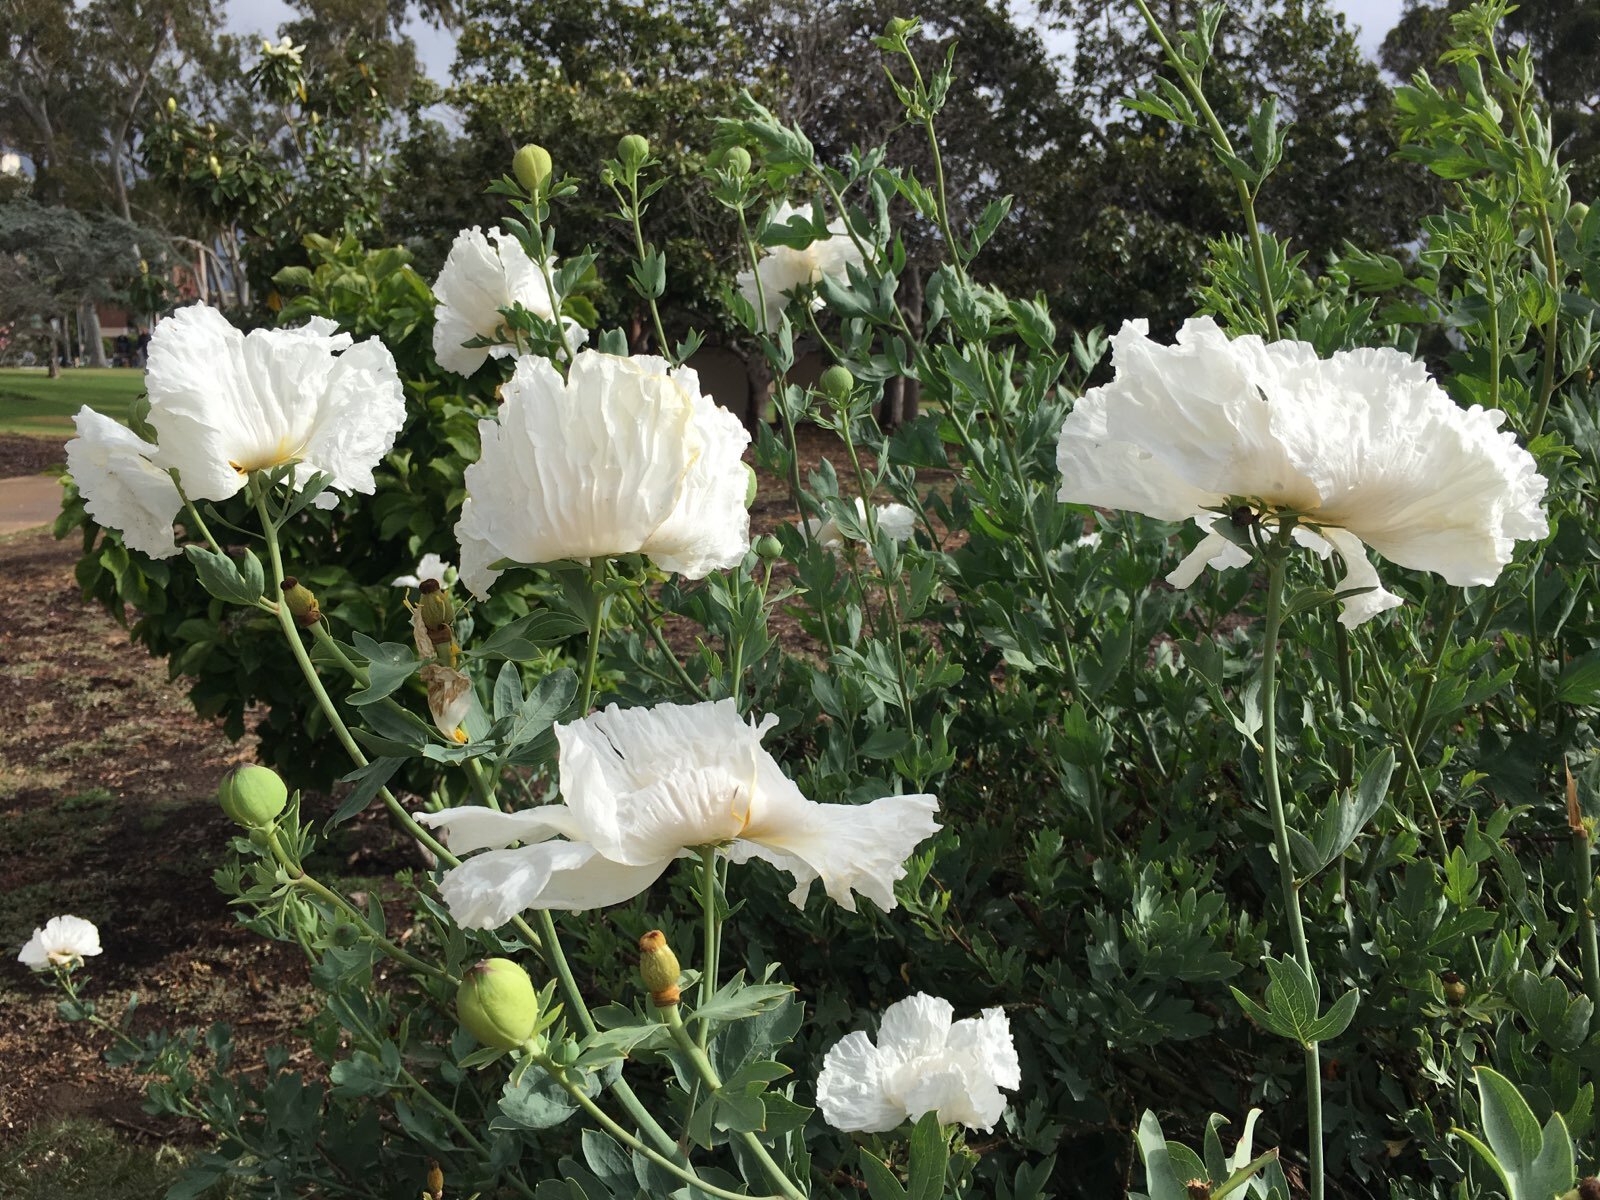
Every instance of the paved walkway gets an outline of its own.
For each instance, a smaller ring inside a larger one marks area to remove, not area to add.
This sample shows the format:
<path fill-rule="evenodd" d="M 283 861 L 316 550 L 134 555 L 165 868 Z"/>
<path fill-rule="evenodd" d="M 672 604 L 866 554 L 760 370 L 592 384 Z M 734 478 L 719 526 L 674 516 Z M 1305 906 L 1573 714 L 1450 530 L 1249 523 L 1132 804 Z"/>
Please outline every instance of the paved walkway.
<path fill-rule="evenodd" d="M 0 537 L 50 524 L 60 510 L 62 489 L 58 476 L 34 475 L 0 479 Z"/>

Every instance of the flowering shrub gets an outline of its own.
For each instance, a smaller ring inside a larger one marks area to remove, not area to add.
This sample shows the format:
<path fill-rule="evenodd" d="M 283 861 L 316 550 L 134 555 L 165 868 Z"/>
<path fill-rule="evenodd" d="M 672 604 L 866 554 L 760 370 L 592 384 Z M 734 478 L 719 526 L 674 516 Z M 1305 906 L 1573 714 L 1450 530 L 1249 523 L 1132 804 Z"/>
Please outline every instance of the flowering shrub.
<path fill-rule="evenodd" d="M 1183 35 L 1150 24 L 1171 69 L 1132 103 L 1206 139 L 1238 184 L 1245 234 L 1217 243 L 1199 312 L 1168 345 L 1141 323 L 1062 336 L 1040 304 L 982 282 L 983 245 L 1008 217 L 953 226 L 941 179 L 918 180 L 866 148 L 840 165 L 757 106 L 721 123 L 711 191 L 738 218 L 746 272 L 724 298 L 778 379 L 776 430 L 761 427 L 757 462 L 788 485 L 793 521 L 751 543 L 744 434 L 684 365 L 653 310 L 669 262 L 644 240 L 627 268 L 660 356 L 630 356 L 617 329 L 579 333 L 586 254 L 556 262 L 560 206 L 583 183 L 531 147 L 495 187 L 515 215 L 463 236 L 435 290 L 450 320 L 412 321 L 362 345 L 379 398 L 358 420 L 340 404 L 322 327 L 222 340 L 260 410 L 246 451 L 232 391 L 152 384 L 149 422 L 124 436 L 85 418 L 75 482 L 94 518 L 157 552 L 178 547 L 211 597 L 211 619 L 272 629 L 353 785 L 327 823 L 379 803 L 435 867 L 403 880 L 412 914 L 398 931 L 315 877 L 312 807 L 271 778 L 230 776 L 223 807 L 246 829 L 220 877 L 255 930 L 299 945 L 327 999 L 308 1032 L 327 1082 L 308 1083 L 275 1056 L 264 1079 L 231 1076 L 226 1040 L 117 1033 L 155 1105 L 209 1121 L 224 1144 L 196 1164 L 187 1195 L 225 1176 L 249 1194 L 1565 1197 L 1592 1167 L 1594 1031 L 1600 996 L 1591 817 L 1600 628 L 1593 603 L 1600 217 L 1571 201 L 1524 53 L 1506 59 L 1483 3 L 1458 17 L 1444 85 L 1423 77 L 1397 92 L 1411 157 L 1460 185 L 1408 264 L 1351 249 L 1317 275 L 1256 224 L 1285 134 L 1270 103 L 1242 143 L 1216 120 L 1201 87 L 1220 8 Z M 501 382 L 449 491 L 411 493 L 427 530 L 364 581 L 407 602 L 344 616 L 312 571 L 354 568 L 357 498 L 419 465 L 405 439 L 436 436 Z M 894 21 L 879 43 L 935 164 L 949 62 L 925 75 Z M 896 299 L 907 221 L 933 227 L 949 254 L 910 317 Z M 637 230 L 655 160 L 625 137 L 600 176 Z M 928 413 L 892 431 L 874 418 L 887 382 L 919 381 Z M 429 432 L 401 431 L 379 340 Z M 836 363 L 812 389 L 789 380 L 804 339 Z M 797 427 L 823 428 L 838 451 L 804 474 Z M 43 951 L 83 1018 L 71 945 Z M 392 589 L 424 548 L 460 564 L 463 598 L 439 563 Z M 449 782 L 413 800 L 389 786 L 418 770 Z"/>

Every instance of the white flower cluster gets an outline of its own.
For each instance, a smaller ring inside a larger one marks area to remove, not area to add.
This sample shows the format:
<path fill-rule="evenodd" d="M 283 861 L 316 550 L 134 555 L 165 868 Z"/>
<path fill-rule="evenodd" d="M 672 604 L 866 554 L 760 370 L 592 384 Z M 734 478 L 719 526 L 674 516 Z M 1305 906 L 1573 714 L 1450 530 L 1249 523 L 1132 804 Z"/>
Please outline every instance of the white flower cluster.
<path fill-rule="evenodd" d="M 861 266 L 865 260 L 840 217 L 828 223 L 828 235 L 801 248 L 778 246 L 767 248 L 753 269 L 739 272 L 735 284 L 760 321 L 765 314 L 765 327 L 769 331 L 777 328 L 780 317 L 792 297 L 810 292 L 825 277 L 847 287 L 850 265 Z M 773 212 L 770 224 L 785 225 L 802 211 L 784 202 Z M 812 294 L 809 301 L 813 309 L 820 309 L 824 303 L 822 297 Z"/>

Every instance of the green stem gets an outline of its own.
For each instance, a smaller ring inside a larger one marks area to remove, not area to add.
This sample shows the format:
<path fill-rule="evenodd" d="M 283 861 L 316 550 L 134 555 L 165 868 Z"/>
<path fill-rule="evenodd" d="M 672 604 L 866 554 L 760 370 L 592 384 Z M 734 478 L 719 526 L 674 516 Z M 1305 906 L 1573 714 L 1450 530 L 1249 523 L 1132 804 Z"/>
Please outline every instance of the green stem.
<path fill-rule="evenodd" d="M 641 229 L 637 176 L 636 172 L 630 176 L 629 183 L 631 203 L 627 206 L 641 268 L 646 260 L 647 251 Z M 670 357 L 670 348 L 664 331 L 664 327 L 655 296 L 645 295 L 649 308 L 661 356 L 675 362 Z"/>
<path fill-rule="evenodd" d="M 672 1004 L 657 1009 L 680 1049 L 713 1095 L 722 1089 L 722 1081 L 706 1054 L 684 1026 L 679 1006 Z M 733 1135 L 741 1140 L 762 1165 L 772 1182 L 788 1200 L 806 1200 L 805 1194 L 772 1157 L 766 1146 L 753 1133 L 744 1132 Z"/>
<path fill-rule="evenodd" d="M 1234 153 L 1231 140 L 1205 96 L 1198 78 L 1194 77 L 1151 12 L 1145 0 L 1135 0 L 1137 7 L 1204 119 L 1217 147 L 1230 155 Z M 1267 268 L 1263 241 L 1250 189 L 1244 180 L 1235 178 L 1236 185 L 1252 250 L 1252 258 L 1259 285 L 1261 305 L 1270 340 L 1277 340 L 1280 334 L 1275 301 Z"/>
<path fill-rule="evenodd" d="M 604 557 L 594 557 L 590 563 L 588 608 L 586 614 L 588 629 L 588 642 L 583 670 L 580 680 L 578 711 L 581 718 L 588 716 L 593 694 L 601 637 L 605 603 L 604 586 L 608 562 Z"/>
<path fill-rule="evenodd" d="M 665 615 L 664 611 L 656 605 L 645 586 L 641 585 L 637 593 L 635 608 L 643 628 L 673 668 L 680 682 L 699 700 L 707 700 L 707 694 L 692 678 L 666 640 L 660 624 Z"/>
<path fill-rule="evenodd" d="M 534 1059 L 596 1123 L 617 1140 L 690 1185 L 695 1189 L 725 1200 L 778 1200 L 778 1197 L 753 1197 L 747 1194 L 726 1190 L 703 1179 L 677 1162 L 640 1141 L 604 1112 L 570 1077 L 566 1069 L 559 1066 L 547 1057 L 540 1056 Z"/>
<path fill-rule="evenodd" d="M 268 830 L 267 840 L 272 853 L 284 870 L 293 884 L 313 893 L 361 930 L 362 934 L 389 957 L 413 970 L 455 986 L 461 982 L 457 977 L 410 954 L 379 933 L 353 904 L 309 874 L 284 848 L 277 832 Z"/>
<path fill-rule="evenodd" d="M 1280 884 L 1295 955 L 1308 978 L 1315 979 L 1305 931 L 1281 791 L 1277 750 L 1276 711 L 1277 669 L 1288 547 L 1285 540 L 1278 540 L 1268 550 L 1269 585 L 1264 626 L 1261 678 L 1263 780 L 1272 823 Z M 1325 1189 L 1322 1122 L 1320 1056 L 1316 1042 L 1305 1047 L 1310 1189 L 1311 1200 L 1323 1200 Z"/>
<path fill-rule="evenodd" d="M 716 993 L 719 968 L 720 934 L 719 913 L 717 897 L 718 883 L 716 846 L 706 846 L 701 849 L 702 879 L 701 883 L 704 920 L 704 943 L 702 971 L 698 994 L 701 1006 L 707 1004 Z M 710 1022 L 702 1021 L 698 1032 L 697 1043 L 703 1051 L 708 1044 Z"/>
<path fill-rule="evenodd" d="M 1580 819 L 1571 829 L 1574 900 L 1580 923 L 1579 934 L 1585 992 L 1595 1006 L 1600 1009 L 1600 940 L 1597 935 L 1593 901 L 1594 875 L 1591 865 L 1591 843 L 1588 829 Z"/>
<path fill-rule="evenodd" d="M 530 946 L 550 960 L 561 978 L 570 1008 L 590 1033 L 596 1026 L 572 977 L 548 912 L 542 913 L 545 935 L 539 936 L 520 915 L 511 921 Z M 280 622 L 307 682 L 352 760 L 360 767 L 369 761 L 357 746 L 322 685 L 284 605 L 276 605 Z M 632 1117 L 651 1139 L 671 1152 L 676 1150 L 676 1143 L 647 1110 L 626 1081 L 618 1079 L 611 1089 Z M 385 788 L 379 792 L 392 815 L 447 866 L 457 866 L 461 861 L 438 842 Z M 276 529 L 263 498 L 258 504 L 276 581 L 281 584 L 282 572 Z"/>

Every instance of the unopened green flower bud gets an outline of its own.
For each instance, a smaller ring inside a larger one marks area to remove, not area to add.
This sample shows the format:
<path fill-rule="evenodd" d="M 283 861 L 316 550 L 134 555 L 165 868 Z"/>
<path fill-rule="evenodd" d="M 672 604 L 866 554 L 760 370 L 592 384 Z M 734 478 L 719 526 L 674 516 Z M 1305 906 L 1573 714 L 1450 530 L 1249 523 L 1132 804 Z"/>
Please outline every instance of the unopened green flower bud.
<path fill-rule="evenodd" d="M 264 766 L 253 764 L 234 769 L 224 776 L 218 788 L 218 800 L 225 813 L 238 824 L 247 828 L 263 828 L 271 825 L 285 807 L 288 799 L 288 789 L 276 772 Z"/>
<path fill-rule="evenodd" d="M 652 930 L 639 939 L 641 980 L 658 1008 L 678 1004 L 680 996 L 678 982 L 681 975 L 681 966 L 660 930 Z"/>
<path fill-rule="evenodd" d="M 782 545 L 778 538 L 768 533 L 756 540 L 755 547 L 756 553 L 762 560 L 771 561 L 778 559 L 782 554 Z"/>
<path fill-rule="evenodd" d="M 429 578 L 422 581 L 419 587 L 420 597 L 420 606 L 424 621 L 430 632 L 437 627 L 450 625 L 455 615 L 452 597 L 447 589 L 443 588 L 437 579 Z"/>
<path fill-rule="evenodd" d="M 467 971 L 457 992 L 456 1011 L 461 1024 L 483 1045 L 500 1050 L 512 1050 L 522 1046 L 532 1038 L 539 1016 L 537 995 L 531 980 L 524 969 L 510 959 L 492 958 L 481 961 Z"/>
<path fill-rule="evenodd" d="M 626 169 L 636 172 L 649 157 L 650 145 L 647 139 L 637 134 L 626 134 L 617 143 L 617 157 Z"/>
<path fill-rule="evenodd" d="M 530 194 L 539 192 L 552 173 L 553 167 L 551 156 L 542 146 L 530 143 L 522 146 L 513 157 L 513 172 L 517 180 Z"/>
<path fill-rule="evenodd" d="M 835 365 L 825 369 L 818 382 L 818 389 L 825 395 L 837 401 L 847 400 L 855 387 L 855 379 L 848 369 L 840 365 Z"/>
<path fill-rule="evenodd" d="M 304 628 L 309 628 L 317 624 L 321 617 L 317 597 L 294 577 L 284 577 L 281 586 L 283 602 L 293 616 L 297 624 Z"/>
<path fill-rule="evenodd" d="M 1590 205 L 1582 202 L 1574 202 L 1568 207 L 1567 220 L 1574 229 L 1580 228 L 1588 215 Z"/>
<path fill-rule="evenodd" d="M 175 97 L 169 96 L 166 102 L 166 109 L 169 115 L 175 114 L 177 110 L 177 102 Z"/>
<path fill-rule="evenodd" d="M 751 154 L 744 148 L 737 145 L 728 149 L 722 159 L 721 165 L 728 171 L 737 176 L 744 176 L 750 172 L 752 164 Z"/>
<path fill-rule="evenodd" d="M 747 483 L 744 504 L 747 509 L 754 503 L 758 489 L 758 477 L 755 471 L 747 464 L 742 464 L 747 474 Z"/>

